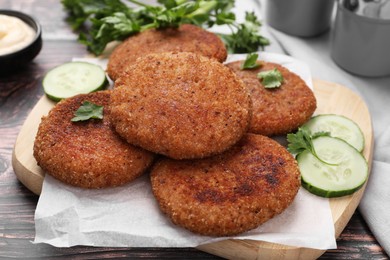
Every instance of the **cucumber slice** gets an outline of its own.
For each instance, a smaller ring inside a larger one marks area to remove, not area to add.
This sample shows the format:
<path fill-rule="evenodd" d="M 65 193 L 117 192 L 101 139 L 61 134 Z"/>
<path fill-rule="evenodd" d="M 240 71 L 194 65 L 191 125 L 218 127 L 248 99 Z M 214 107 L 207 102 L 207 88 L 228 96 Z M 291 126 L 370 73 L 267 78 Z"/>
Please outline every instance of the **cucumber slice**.
<path fill-rule="evenodd" d="M 332 137 L 337 137 L 343 139 L 354 147 L 360 152 L 364 149 L 365 142 L 363 133 L 357 124 L 350 119 L 346 117 L 340 115 L 330 114 L 322 114 L 324 115 L 319 115 L 312 118 L 307 123 L 302 126 L 311 131 L 311 133 L 322 132 L 329 132 Z"/>
<path fill-rule="evenodd" d="M 312 193 L 324 197 L 337 197 L 351 194 L 361 188 L 368 178 L 368 165 L 362 154 L 346 142 L 341 139 L 327 136 L 321 136 L 313 139 L 313 146 L 319 158 L 328 163 L 338 165 L 331 165 L 323 163 L 314 156 L 310 152 L 306 150 L 297 156 L 298 164 L 301 172 L 302 186 Z"/>
<path fill-rule="evenodd" d="M 91 63 L 83 62 L 68 62 L 56 67 L 48 72 L 43 79 L 43 88 L 46 96 L 55 101 L 58 101 L 65 98 L 71 97 L 78 94 L 85 94 L 102 89 L 107 86 L 108 82 L 105 72 L 100 66 Z"/>

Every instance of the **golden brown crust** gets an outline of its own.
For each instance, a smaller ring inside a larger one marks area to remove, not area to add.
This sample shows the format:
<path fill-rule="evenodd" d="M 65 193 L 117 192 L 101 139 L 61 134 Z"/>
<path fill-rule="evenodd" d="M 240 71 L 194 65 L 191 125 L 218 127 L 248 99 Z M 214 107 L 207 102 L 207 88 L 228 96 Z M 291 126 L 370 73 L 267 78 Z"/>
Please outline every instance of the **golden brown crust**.
<path fill-rule="evenodd" d="M 197 26 L 188 24 L 184 24 L 177 29 L 171 28 L 157 30 L 155 29 L 151 29 L 138 34 L 127 39 L 117 47 L 114 50 L 110 56 L 107 68 L 107 72 L 111 79 L 116 80 L 123 71 L 127 65 L 134 63 L 137 58 L 144 55 L 152 53 L 169 52 L 173 51 L 180 52 L 193 52 L 211 58 L 215 59 L 220 62 L 226 61 L 227 55 L 227 51 L 221 39 L 216 35 Z"/>
<path fill-rule="evenodd" d="M 117 81 L 112 94 L 110 107 L 112 115 L 112 122 L 117 132 L 130 143 L 148 150 L 177 159 L 194 158 L 200 158 L 221 152 L 229 148 L 243 136 L 247 129 L 249 123 L 251 110 L 250 98 L 243 83 L 227 68 L 217 61 L 192 53 L 179 52 L 177 53 L 155 53 L 139 58 Z"/>
<path fill-rule="evenodd" d="M 108 105 L 110 97 L 110 91 L 102 91 L 89 94 L 83 94 L 61 101 L 49 112 L 48 116 L 42 118 L 34 144 L 34 155 L 40 167 L 47 173 L 63 182 L 75 186 L 86 188 L 98 188 L 118 186 L 130 181 L 142 174 L 151 164 L 154 156 L 151 153 L 139 148 L 134 147 L 130 145 L 114 132 L 109 119 Z M 71 122 L 75 112 L 86 99 L 95 104 L 104 106 L 104 115 L 103 120 L 94 119 L 81 122 Z"/>
<path fill-rule="evenodd" d="M 236 61 L 225 65 L 233 70 L 236 74 L 246 85 L 251 95 L 253 106 L 253 113 L 250 125 L 249 132 L 266 135 L 269 136 L 288 133 L 293 131 L 310 119 L 316 108 L 316 100 L 314 94 L 301 78 L 287 69 L 280 65 L 273 63 L 261 61 L 262 66 L 260 68 L 248 70 L 240 70 L 241 61 Z M 256 75 L 261 71 L 273 70 L 275 67 L 283 74 L 284 81 L 281 87 L 273 89 L 266 89 Z"/>
<path fill-rule="evenodd" d="M 295 197 L 300 186 L 300 174 L 296 161 L 286 149 L 272 139 L 261 135 L 247 134 L 231 149 L 220 155 L 199 160 L 186 160 L 178 161 L 170 159 L 162 159 L 153 166 L 151 173 L 151 181 L 153 192 L 162 211 L 176 224 L 196 233 L 213 236 L 226 236 L 235 235 L 257 227 L 271 218 L 280 213 L 290 205 Z"/>

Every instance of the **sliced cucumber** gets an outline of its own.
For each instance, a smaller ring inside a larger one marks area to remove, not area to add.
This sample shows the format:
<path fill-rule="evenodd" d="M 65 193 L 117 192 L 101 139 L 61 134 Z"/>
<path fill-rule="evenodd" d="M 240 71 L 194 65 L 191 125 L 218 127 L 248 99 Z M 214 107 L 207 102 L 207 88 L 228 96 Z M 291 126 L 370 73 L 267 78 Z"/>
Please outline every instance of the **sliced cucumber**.
<path fill-rule="evenodd" d="M 70 63 L 65 63 L 49 71 L 45 76 L 43 80 L 43 86 L 45 94 L 51 99 L 55 101 L 58 101 L 65 98 L 71 97 L 78 94 L 84 94 L 99 90 L 107 86 L 108 82 L 105 72 L 100 66 L 91 63 L 83 62 L 68 62 Z"/>
<path fill-rule="evenodd" d="M 330 114 L 322 114 L 324 115 L 319 115 L 312 118 L 307 123 L 302 126 L 309 130 L 312 134 L 318 132 L 329 132 L 332 137 L 337 137 L 343 139 L 354 147 L 360 152 L 364 149 L 365 142 L 363 134 L 361 130 L 357 124 L 350 119 L 346 117 L 340 115 Z"/>
<path fill-rule="evenodd" d="M 297 156 L 298 164 L 301 172 L 302 186 L 312 193 L 324 197 L 337 197 L 351 194 L 361 188 L 368 178 L 368 165 L 365 159 L 361 153 L 342 139 L 326 136 L 321 136 L 313 139 L 313 146 L 319 158 L 329 164 L 320 161 L 310 152 L 306 150 Z"/>

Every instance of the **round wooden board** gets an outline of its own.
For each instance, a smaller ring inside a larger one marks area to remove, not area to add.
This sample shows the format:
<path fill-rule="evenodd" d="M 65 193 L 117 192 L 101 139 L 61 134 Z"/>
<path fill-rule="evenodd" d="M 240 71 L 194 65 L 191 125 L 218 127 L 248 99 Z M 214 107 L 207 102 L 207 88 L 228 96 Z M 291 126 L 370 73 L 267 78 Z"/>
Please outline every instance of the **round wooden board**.
<path fill-rule="evenodd" d="M 359 125 L 363 132 L 365 137 L 365 147 L 363 153 L 368 162 L 371 170 L 373 151 L 373 132 L 371 118 L 367 107 L 363 100 L 353 92 L 347 88 L 337 84 L 319 80 L 314 80 L 314 92 L 317 99 L 317 107 L 316 114 L 332 113 L 346 116 L 352 119 Z M 43 96 L 30 113 L 22 127 L 15 144 L 12 160 L 14 171 L 18 179 L 29 189 L 34 193 L 38 195 L 40 194 L 45 173 L 37 165 L 32 153 L 35 136 L 42 116 L 47 115 L 48 111 L 56 104 Z M 226 258 L 233 259 L 315 259 L 325 252 L 324 250 L 318 250 L 307 248 L 294 247 L 265 242 L 248 240 L 236 240 L 232 239 L 204 245 L 198 247 L 198 249 Z M 339 198 L 334 198 L 330 199 L 330 205 L 333 217 L 336 233 L 336 237 L 338 237 L 348 222 L 359 203 L 365 189 L 365 185 L 362 189 L 352 195 Z"/>

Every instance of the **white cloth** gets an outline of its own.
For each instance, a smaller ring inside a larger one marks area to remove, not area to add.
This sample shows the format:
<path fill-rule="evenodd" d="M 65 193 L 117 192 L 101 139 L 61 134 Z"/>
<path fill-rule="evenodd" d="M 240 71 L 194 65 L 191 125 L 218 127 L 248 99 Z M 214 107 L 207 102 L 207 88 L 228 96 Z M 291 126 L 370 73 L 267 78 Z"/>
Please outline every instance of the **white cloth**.
<path fill-rule="evenodd" d="M 388 254 L 390 254 L 390 170 L 390 116 L 388 113 L 390 106 L 390 76 L 386 77 L 373 78 L 356 76 L 346 72 L 336 65 L 332 59 L 330 54 L 332 26 L 326 34 L 313 38 L 303 38 L 291 36 L 273 29 L 268 26 L 263 18 L 263 22 L 262 33 L 271 39 L 271 44 L 265 51 L 284 53 L 307 63 L 312 71 L 313 78 L 321 79 L 341 84 L 359 93 L 367 105 L 371 114 L 374 132 L 374 150 L 373 163 L 371 173 L 365 193 L 359 207 L 360 211 L 377 240 Z M 261 14 L 264 18 L 265 7 L 265 0 L 261 0 L 260 4 Z M 389 55 L 389 53 L 384 53 L 384 55 Z"/>

